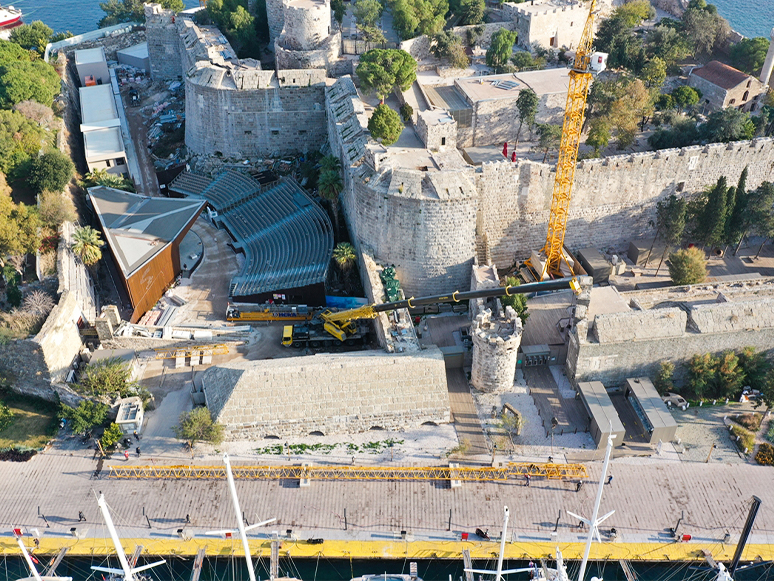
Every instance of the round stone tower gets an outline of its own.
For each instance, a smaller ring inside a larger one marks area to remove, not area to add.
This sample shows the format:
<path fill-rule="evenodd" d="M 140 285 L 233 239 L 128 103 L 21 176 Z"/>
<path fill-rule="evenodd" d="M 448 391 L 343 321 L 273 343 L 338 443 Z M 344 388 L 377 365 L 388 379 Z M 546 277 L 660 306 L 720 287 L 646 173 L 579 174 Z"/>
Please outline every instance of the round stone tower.
<path fill-rule="evenodd" d="M 277 70 L 285 69 L 330 68 L 331 63 L 337 60 L 340 53 L 340 32 L 332 33 L 330 0 L 285 0 L 282 33 L 274 43 Z"/>
<path fill-rule="evenodd" d="M 265 0 L 266 2 L 267 17 L 270 39 L 270 46 L 273 46 L 277 38 L 281 35 L 284 24 L 284 0 Z"/>
<path fill-rule="evenodd" d="M 760 80 L 765 85 L 769 84 L 771 80 L 772 70 L 774 67 L 774 27 L 770 34 L 771 41 L 770 43 L 762 70 Z"/>
<path fill-rule="evenodd" d="M 473 351 L 472 360 L 471 382 L 473 386 L 481 391 L 488 392 L 511 388 L 514 383 L 518 349 L 520 345 L 522 330 L 522 322 L 512 307 L 506 307 L 505 317 L 493 317 L 491 309 L 486 309 L 478 314 L 472 324 Z"/>

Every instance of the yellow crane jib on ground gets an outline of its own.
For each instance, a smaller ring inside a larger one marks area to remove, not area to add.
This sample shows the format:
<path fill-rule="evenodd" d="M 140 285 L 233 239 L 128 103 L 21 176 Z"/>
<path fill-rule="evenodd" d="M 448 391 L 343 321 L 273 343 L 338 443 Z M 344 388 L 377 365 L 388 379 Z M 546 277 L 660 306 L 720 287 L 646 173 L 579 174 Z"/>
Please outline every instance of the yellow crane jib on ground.
<path fill-rule="evenodd" d="M 538 280 L 544 280 L 548 277 L 572 275 L 575 271 L 564 255 L 564 242 L 581 134 L 585 116 L 585 107 L 590 84 L 592 77 L 605 69 L 608 54 L 592 51 L 594 16 L 597 0 L 592 0 L 585 25 L 569 75 L 570 78 L 552 198 L 546 242 L 541 252 L 545 261 L 538 264 L 532 262 L 539 262 L 531 258 L 527 263 L 538 276 Z M 562 268 L 563 261 L 566 268 Z"/>
<path fill-rule="evenodd" d="M 205 352 L 211 355 L 229 354 L 229 350 L 228 346 L 224 344 L 215 344 L 211 345 L 195 346 L 180 348 L 160 348 L 154 349 L 155 353 L 155 359 L 170 359 L 178 357 L 189 357 L 192 355 L 199 355 Z"/>
<path fill-rule="evenodd" d="M 589 476 L 583 464 L 509 463 L 501 467 L 373 467 L 339 466 L 232 466 L 233 478 L 257 480 L 271 480 L 298 479 L 335 481 L 340 480 L 383 481 L 441 481 L 450 480 L 484 482 L 503 482 L 520 479 L 528 475 L 532 478 L 544 478 L 548 480 L 583 479 Z M 109 478 L 121 479 L 226 479 L 225 467 L 216 465 L 208 466 L 140 466 L 118 465 L 109 467 Z"/>

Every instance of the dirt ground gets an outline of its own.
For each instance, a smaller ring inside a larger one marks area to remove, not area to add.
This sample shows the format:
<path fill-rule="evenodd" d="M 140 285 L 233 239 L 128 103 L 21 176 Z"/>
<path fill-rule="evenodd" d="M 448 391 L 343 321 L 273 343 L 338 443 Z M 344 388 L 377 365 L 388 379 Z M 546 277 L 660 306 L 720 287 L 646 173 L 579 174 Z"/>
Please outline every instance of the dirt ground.
<path fill-rule="evenodd" d="M 148 139 L 146 126 L 147 116 L 142 113 L 142 106 L 153 103 L 153 95 L 147 95 L 141 102 L 139 106 L 130 106 L 128 93 L 133 84 L 127 83 L 121 89 L 121 95 L 126 116 L 142 176 L 142 184 L 136 183 L 138 193 L 148 196 L 160 196 L 161 194 L 156 176 L 154 163 L 147 146 Z M 140 96 L 144 94 L 141 89 Z"/>

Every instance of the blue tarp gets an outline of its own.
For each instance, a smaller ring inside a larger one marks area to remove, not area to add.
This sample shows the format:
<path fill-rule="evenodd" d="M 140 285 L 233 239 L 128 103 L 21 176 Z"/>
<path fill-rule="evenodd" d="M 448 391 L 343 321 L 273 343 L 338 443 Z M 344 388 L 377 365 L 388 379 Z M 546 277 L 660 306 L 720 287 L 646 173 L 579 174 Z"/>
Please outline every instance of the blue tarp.
<path fill-rule="evenodd" d="M 331 308 L 348 309 L 355 308 L 369 304 L 368 300 L 365 298 L 352 297 L 330 296 L 326 295 L 326 306 Z"/>

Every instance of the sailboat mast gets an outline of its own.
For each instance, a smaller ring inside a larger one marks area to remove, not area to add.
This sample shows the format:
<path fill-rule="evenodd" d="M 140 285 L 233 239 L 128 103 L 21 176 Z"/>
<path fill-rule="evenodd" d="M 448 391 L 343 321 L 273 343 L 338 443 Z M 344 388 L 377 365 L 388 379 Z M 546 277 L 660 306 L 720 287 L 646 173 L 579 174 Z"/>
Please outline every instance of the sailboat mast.
<path fill-rule="evenodd" d="M 228 483 L 238 524 L 238 528 L 241 538 L 246 561 L 248 568 L 248 572 L 250 581 L 256 581 L 247 537 L 242 514 L 237 495 L 233 476 L 228 455 L 225 453 L 223 458 L 226 469 Z"/>
<path fill-rule="evenodd" d="M 497 569 L 495 577 L 495 581 L 501 581 L 502 575 L 502 569 L 505 547 L 507 531 L 507 527 L 509 519 L 509 510 L 506 505 L 504 508 L 504 518 L 501 537 L 500 548 L 497 565 Z"/>
<path fill-rule="evenodd" d="M 613 445 L 612 437 L 608 437 L 605 458 L 597 491 L 593 513 L 589 522 L 589 532 L 578 576 L 578 581 L 584 581 L 584 577 L 593 538 L 597 528 L 597 519 L 604 485 L 604 481 L 606 477 Z"/>
<path fill-rule="evenodd" d="M 42 581 L 42 579 L 38 572 L 22 540 L 21 536 L 17 536 L 16 539 L 31 572 L 36 581 Z"/>
<path fill-rule="evenodd" d="M 124 573 L 124 581 L 134 581 L 134 577 L 130 566 L 128 562 L 113 522 L 105 500 L 104 495 L 100 494 L 98 501 L 98 505 L 101 510 L 104 519 L 117 553 L 118 558 Z"/>

